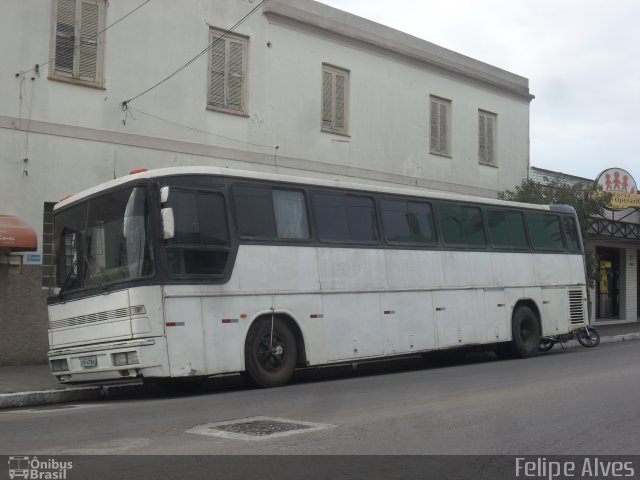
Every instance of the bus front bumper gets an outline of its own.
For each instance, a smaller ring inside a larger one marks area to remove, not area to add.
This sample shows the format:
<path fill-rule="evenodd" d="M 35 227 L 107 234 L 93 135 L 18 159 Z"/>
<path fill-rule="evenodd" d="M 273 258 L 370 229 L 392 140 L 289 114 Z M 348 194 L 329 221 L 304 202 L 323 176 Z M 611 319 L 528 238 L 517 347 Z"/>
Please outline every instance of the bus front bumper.
<path fill-rule="evenodd" d="M 53 349 L 48 352 L 49 363 L 52 374 L 60 383 L 67 384 L 124 380 L 147 377 L 166 377 L 170 375 L 166 351 L 165 339 L 161 337 L 151 338 L 83 346 Z"/>

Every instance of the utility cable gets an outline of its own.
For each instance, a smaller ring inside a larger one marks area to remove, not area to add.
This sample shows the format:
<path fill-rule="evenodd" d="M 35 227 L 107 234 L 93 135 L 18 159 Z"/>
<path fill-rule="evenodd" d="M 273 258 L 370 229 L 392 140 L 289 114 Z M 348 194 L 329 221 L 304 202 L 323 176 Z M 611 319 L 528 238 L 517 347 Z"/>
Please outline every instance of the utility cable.
<path fill-rule="evenodd" d="M 121 103 L 123 110 L 126 110 L 131 102 L 148 93 L 173 77 L 185 69 L 193 63 L 199 58 L 234 31 L 239 26 L 265 4 L 270 0 L 262 0 L 259 4 L 250 11 L 234 25 L 229 29 L 225 31 L 222 35 L 218 37 L 204 49 L 172 73 L 166 77 L 144 91 L 126 100 Z"/>
<path fill-rule="evenodd" d="M 258 147 L 261 147 L 278 150 L 279 146 L 268 145 L 249 142 L 242 140 L 236 139 L 211 132 L 186 125 L 163 118 L 153 114 L 148 113 L 136 108 L 129 106 L 127 111 L 131 111 L 166 123 L 200 133 L 213 136 L 230 141 Z M 135 117 L 133 117 L 135 121 Z"/>

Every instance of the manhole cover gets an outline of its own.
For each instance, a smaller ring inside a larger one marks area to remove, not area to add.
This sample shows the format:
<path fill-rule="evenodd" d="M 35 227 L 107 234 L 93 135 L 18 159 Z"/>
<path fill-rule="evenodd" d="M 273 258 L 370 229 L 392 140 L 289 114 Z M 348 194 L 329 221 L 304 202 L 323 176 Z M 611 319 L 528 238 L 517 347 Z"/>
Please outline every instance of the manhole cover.
<path fill-rule="evenodd" d="M 267 417 L 252 417 L 247 418 L 200 425 L 187 430 L 188 433 L 193 433 L 197 434 L 245 440 L 262 440 L 286 436 L 294 434 L 303 433 L 334 427 L 334 425 L 291 420 Z"/>

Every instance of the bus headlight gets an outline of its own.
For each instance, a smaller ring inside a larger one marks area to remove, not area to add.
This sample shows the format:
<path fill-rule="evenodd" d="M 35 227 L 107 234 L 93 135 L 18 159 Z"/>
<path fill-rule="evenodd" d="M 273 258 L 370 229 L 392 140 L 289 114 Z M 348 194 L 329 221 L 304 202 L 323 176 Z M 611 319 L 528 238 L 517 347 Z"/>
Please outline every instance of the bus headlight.
<path fill-rule="evenodd" d="M 121 352 L 112 354 L 113 362 L 113 366 L 123 366 L 127 365 L 138 364 L 139 362 L 138 356 L 136 351 L 131 351 L 129 352 Z"/>
<path fill-rule="evenodd" d="M 53 372 L 69 371 L 68 365 L 68 363 L 66 359 L 58 359 L 56 360 L 51 360 L 50 365 L 52 373 Z"/>

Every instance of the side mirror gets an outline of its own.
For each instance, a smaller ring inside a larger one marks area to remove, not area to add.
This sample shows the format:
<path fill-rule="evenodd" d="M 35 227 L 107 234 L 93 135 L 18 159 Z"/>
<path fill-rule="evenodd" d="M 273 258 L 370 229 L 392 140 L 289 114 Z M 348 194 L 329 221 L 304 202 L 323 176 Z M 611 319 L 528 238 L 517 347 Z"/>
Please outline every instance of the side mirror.
<path fill-rule="evenodd" d="M 161 208 L 161 213 L 163 228 L 163 239 L 167 240 L 173 238 L 175 234 L 175 223 L 174 216 L 172 208 Z"/>
<path fill-rule="evenodd" d="M 160 200 L 161 204 L 165 204 L 168 200 L 169 198 L 169 194 L 170 190 L 168 186 L 165 186 L 160 188 Z"/>

